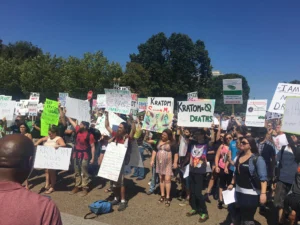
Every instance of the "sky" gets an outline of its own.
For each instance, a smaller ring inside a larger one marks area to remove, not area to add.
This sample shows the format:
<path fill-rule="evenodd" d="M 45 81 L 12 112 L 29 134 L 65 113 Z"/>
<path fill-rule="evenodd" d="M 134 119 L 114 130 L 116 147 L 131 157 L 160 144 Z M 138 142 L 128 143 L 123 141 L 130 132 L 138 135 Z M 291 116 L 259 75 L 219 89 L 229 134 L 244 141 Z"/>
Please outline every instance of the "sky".
<path fill-rule="evenodd" d="M 300 79 L 300 65 L 299 61 L 300 45 L 300 0 L 265 0 L 240 1 L 232 0 L 159 0 L 144 1 L 124 0 L 91 0 L 66 0 L 36 1 L 10 0 L 8 1 L 0 1 L 0 37 L 5 44 L 21 40 L 29 41 L 42 48 L 46 52 L 60 56 L 67 57 L 71 55 L 80 57 L 86 52 L 95 52 L 101 49 L 110 61 L 119 62 L 124 69 L 129 59 L 129 54 L 137 52 L 137 46 L 145 41 L 153 35 L 163 31 L 169 37 L 173 32 L 187 34 L 195 41 L 200 39 L 205 43 L 214 70 L 219 70 L 223 73 L 239 73 L 247 78 L 250 88 L 250 98 L 271 100 L 278 82 L 288 82 L 295 79 Z"/>

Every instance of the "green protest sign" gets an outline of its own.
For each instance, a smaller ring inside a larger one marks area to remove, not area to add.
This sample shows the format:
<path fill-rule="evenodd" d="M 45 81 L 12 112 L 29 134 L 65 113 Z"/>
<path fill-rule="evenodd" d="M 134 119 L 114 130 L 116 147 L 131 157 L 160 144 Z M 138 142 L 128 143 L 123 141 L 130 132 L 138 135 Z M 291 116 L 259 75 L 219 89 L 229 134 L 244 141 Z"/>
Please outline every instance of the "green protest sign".
<path fill-rule="evenodd" d="M 50 125 L 58 125 L 59 119 L 59 114 L 58 105 L 59 105 L 58 101 L 54 101 L 52 100 L 46 99 L 43 112 L 41 119 L 41 136 L 48 136 L 48 132 Z"/>

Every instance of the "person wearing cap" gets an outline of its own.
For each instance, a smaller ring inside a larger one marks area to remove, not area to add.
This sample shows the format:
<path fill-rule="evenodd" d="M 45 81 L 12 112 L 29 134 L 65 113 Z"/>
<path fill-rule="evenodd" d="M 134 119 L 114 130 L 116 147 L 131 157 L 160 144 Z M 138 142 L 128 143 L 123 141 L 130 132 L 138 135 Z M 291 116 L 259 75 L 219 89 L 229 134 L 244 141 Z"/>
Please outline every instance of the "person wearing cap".
<path fill-rule="evenodd" d="M 76 139 L 75 146 L 73 154 L 74 165 L 75 175 L 75 186 L 69 194 L 74 195 L 82 190 L 81 197 L 83 197 L 87 195 L 89 191 L 89 187 L 90 179 L 88 171 L 88 165 L 94 163 L 95 157 L 95 140 L 93 135 L 88 131 L 90 123 L 83 121 L 78 126 L 72 118 L 68 118 L 70 123 L 75 129 L 76 135 Z M 90 151 L 92 156 L 90 162 L 88 161 Z"/>

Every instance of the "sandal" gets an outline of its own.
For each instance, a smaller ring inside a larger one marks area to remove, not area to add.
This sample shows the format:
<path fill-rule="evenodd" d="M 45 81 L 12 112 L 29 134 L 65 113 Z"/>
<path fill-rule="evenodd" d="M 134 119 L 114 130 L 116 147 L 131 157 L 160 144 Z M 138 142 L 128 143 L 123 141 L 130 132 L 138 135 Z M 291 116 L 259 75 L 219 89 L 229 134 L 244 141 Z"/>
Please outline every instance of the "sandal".
<path fill-rule="evenodd" d="M 165 206 L 168 207 L 170 206 L 170 202 L 171 202 L 170 198 L 166 198 L 165 201 Z"/>
<path fill-rule="evenodd" d="M 105 194 L 106 193 L 112 192 L 111 188 L 109 188 L 105 190 Z"/>
<path fill-rule="evenodd" d="M 46 194 L 50 194 L 54 192 L 55 191 L 54 188 L 51 188 L 44 193 Z"/>
<path fill-rule="evenodd" d="M 165 197 L 163 196 L 162 195 L 158 201 L 158 203 L 163 203 L 165 201 Z"/>
<path fill-rule="evenodd" d="M 41 193 L 46 191 L 50 189 L 46 187 L 42 187 L 39 191 L 38 194 L 42 194 Z"/>
<path fill-rule="evenodd" d="M 197 211 L 195 210 L 191 210 L 191 211 L 185 214 L 187 215 L 185 216 L 190 217 L 197 214 Z"/>

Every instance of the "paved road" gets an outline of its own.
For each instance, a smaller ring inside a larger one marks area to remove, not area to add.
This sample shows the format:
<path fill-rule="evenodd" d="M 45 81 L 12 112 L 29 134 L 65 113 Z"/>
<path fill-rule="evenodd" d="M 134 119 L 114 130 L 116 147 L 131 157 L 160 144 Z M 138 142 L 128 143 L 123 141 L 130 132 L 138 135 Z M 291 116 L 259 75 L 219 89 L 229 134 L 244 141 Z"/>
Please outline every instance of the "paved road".
<path fill-rule="evenodd" d="M 110 224 L 100 222 L 93 220 L 87 220 L 80 217 L 65 213 L 61 213 L 62 221 L 63 221 L 63 225 L 108 225 Z"/>

